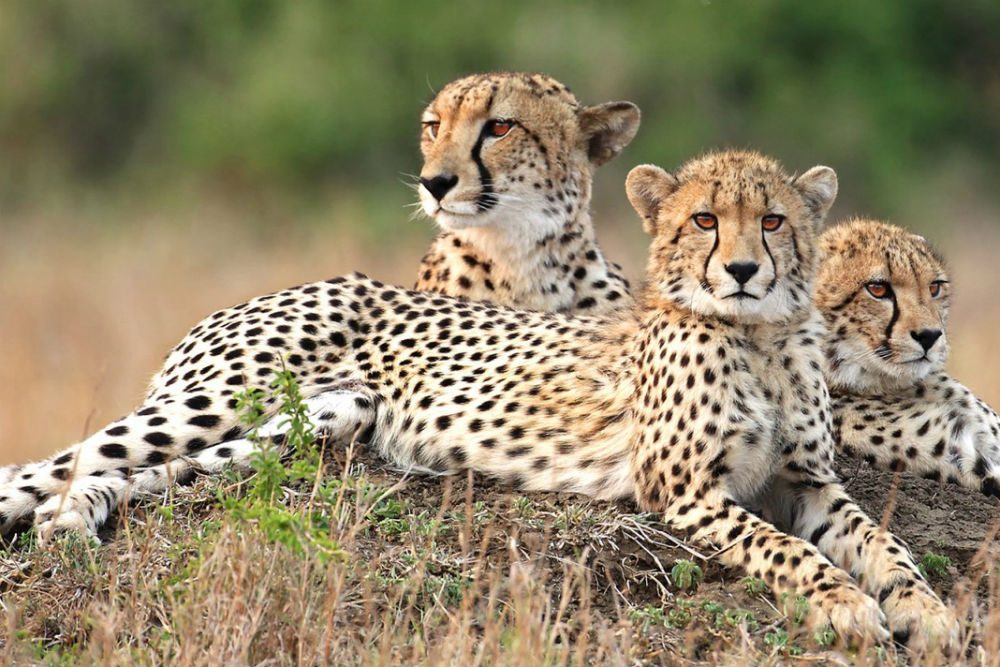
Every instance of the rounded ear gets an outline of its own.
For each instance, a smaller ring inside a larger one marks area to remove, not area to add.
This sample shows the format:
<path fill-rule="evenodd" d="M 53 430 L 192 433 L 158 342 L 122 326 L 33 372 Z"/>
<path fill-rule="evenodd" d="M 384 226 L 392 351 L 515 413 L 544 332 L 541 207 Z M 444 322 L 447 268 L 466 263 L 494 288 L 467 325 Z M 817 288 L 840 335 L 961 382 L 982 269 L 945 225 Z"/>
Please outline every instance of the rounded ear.
<path fill-rule="evenodd" d="M 804 198 L 808 207 L 821 221 L 826 215 L 835 200 L 838 190 L 838 180 L 834 170 L 825 166 L 815 166 L 799 176 L 792 179 L 792 184 Z"/>
<path fill-rule="evenodd" d="M 674 175 L 654 165 L 641 165 L 632 169 L 629 173 L 626 180 L 626 193 L 632 205 L 643 221 L 643 228 L 649 234 L 655 234 L 657 221 L 660 211 L 666 199 L 677 190 L 679 183 Z"/>
<path fill-rule="evenodd" d="M 623 102 L 610 102 L 581 109 L 578 113 L 581 136 L 591 162 L 596 166 L 603 164 L 617 156 L 634 138 L 638 130 L 640 122 L 640 110 L 634 103 L 621 101 Z"/>

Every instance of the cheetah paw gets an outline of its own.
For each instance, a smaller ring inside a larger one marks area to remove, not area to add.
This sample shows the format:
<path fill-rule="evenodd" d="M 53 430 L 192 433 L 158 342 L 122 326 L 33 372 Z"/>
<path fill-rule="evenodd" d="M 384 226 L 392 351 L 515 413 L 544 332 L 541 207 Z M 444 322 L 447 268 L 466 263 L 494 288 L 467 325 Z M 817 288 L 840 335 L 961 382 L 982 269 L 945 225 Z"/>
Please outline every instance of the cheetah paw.
<path fill-rule="evenodd" d="M 48 501 L 36 510 L 35 523 L 39 541 L 44 544 L 60 533 L 75 533 L 85 537 L 96 538 L 96 529 L 88 523 L 84 515 L 75 510 L 66 508 L 61 510 L 57 507 L 45 507 L 51 503 Z M 59 498 L 55 496 L 54 500 L 58 503 Z"/>
<path fill-rule="evenodd" d="M 848 641 L 863 643 L 883 643 L 889 639 L 889 633 L 886 627 L 886 617 L 876 600 L 866 594 L 852 582 L 847 582 L 827 591 L 816 593 L 810 601 L 811 605 L 809 620 L 811 627 L 818 628 L 829 626 L 841 637 Z"/>
<path fill-rule="evenodd" d="M 925 585 L 918 584 L 911 586 L 900 586 L 884 599 L 883 606 L 895 641 L 906 646 L 909 650 L 918 654 L 941 647 L 948 654 L 959 646 L 960 625 L 953 611 L 949 608 Z"/>

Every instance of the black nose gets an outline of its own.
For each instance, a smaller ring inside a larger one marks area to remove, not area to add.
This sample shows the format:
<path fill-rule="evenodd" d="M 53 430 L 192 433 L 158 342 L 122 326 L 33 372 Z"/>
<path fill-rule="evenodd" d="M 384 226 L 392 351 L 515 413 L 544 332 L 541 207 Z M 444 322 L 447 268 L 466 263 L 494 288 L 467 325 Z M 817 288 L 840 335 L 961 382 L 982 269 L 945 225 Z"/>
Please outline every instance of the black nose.
<path fill-rule="evenodd" d="M 926 353 L 944 333 L 939 329 L 923 329 L 919 331 L 911 331 L 912 338 L 918 342 Z"/>
<path fill-rule="evenodd" d="M 429 179 L 421 177 L 420 182 L 435 199 L 439 201 L 457 184 L 459 178 L 455 175 L 449 174 L 441 174 Z"/>
<path fill-rule="evenodd" d="M 741 286 L 750 280 L 759 270 L 759 264 L 752 262 L 737 262 L 725 265 L 725 270 L 734 277 Z"/>

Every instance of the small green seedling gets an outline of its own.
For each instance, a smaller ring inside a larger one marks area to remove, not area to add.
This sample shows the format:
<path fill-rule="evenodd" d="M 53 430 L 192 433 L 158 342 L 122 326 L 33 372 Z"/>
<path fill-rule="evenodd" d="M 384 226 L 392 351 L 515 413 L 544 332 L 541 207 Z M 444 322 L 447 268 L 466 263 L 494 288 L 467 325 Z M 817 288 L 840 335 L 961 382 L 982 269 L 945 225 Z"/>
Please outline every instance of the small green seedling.
<path fill-rule="evenodd" d="M 670 578 L 676 588 L 685 591 L 695 591 L 704 577 L 703 571 L 701 567 L 692 561 L 685 559 L 677 560 L 670 572 Z"/>
<path fill-rule="evenodd" d="M 922 558 L 918 567 L 922 575 L 926 578 L 931 576 L 938 577 L 942 577 L 946 575 L 948 569 L 952 564 L 949 557 L 931 552 L 926 552 Z"/>
<path fill-rule="evenodd" d="M 747 594 L 752 596 L 756 596 L 766 594 L 768 590 L 768 586 L 762 579 L 751 576 L 746 576 L 739 581 L 744 587 Z"/>

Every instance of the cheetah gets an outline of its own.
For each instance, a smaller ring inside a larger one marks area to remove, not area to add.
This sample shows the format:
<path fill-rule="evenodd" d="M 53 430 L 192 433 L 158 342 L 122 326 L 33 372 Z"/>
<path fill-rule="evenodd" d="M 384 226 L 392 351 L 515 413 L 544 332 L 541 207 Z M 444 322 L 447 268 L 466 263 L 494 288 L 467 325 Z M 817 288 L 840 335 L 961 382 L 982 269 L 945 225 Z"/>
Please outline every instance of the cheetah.
<path fill-rule="evenodd" d="M 620 267 L 607 261 L 597 242 L 589 211 L 594 169 L 617 156 L 634 138 L 640 123 L 640 110 L 631 102 L 613 102 L 583 107 L 565 85 L 542 74 L 497 73 L 471 76 L 454 81 L 441 90 L 422 114 L 421 148 L 425 160 L 417 186 L 422 211 L 442 229 L 421 262 L 415 289 L 535 310 L 607 314 L 630 309 L 629 286 Z"/>
<path fill-rule="evenodd" d="M 173 457 L 196 454 L 215 442 L 233 440 L 219 459 L 241 456 L 235 392 L 265 383 L 283 364 L 295 374 L 307 399 L 321 397 L 337 428 L 328 437 L 341 442 L 362 428 L 382 455 L 400 465 L 446 472 L 470 468 L 527 490 L 573 491 L 601 498 L 634 498 L 643 510 L 658 512 L 674 531 L 715 549 L 719 560 L 765 580 L 776 594 L 805 595 L 815 624 L 830 624 L 841 636 L 875 640 L 909 637 L 913 643 L 955 640 L 956 620 L 922 579 L 904 543 L 874 523 L 848 496 L 834 473 L 831 405 L 822 370 L 823 322 L 811 299 L 818 229 L 837 193 L 834 170 L 818 166 L 792 178 L 777 162 L 753 152 L 721 152 L 693 160 L 673 174 L 647 164 L 630 171 L 625 191 L 652 238 L 645 288 L 632 318 L 610 318 L 511 309 L 493 304 L 405 290 L 355 275 L 283 290 L 215 313 L 199 324 L 171 351 L 141 407 L 48 461 L 18 469 L 0 487 L 0 519 L 6 524 L 33 511 L 44 526 L 93 528 L 111 509 L 92 489 L 135 468 L 160 466 Z"/>
<path fill-rule="evenodd" d="M 950 481 L 992 496 L 1000 496 L 1000 419 L 996 412 L 943 370 L 948 354 L 947 323 L 951 288 L 944 260 L 925 239 L 899 227 L 873 220 L 855 220 L 829 228 L 820 239 L 821 262 L 815 289 L 815 301 L 826 322 L 828 335 L 824 343 L 828 380 L 833 398 L 835 436 L 842 451 L 885 470 L 904 470 L 932 479 Z"/>

